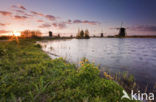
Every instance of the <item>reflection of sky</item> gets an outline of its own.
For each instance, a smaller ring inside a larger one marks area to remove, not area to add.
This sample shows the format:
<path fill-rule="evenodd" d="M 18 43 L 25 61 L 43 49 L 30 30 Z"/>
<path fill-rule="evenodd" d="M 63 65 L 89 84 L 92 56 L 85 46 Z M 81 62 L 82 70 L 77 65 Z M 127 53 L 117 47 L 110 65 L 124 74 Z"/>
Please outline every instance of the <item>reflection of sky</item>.
<path fill-rule="evenodd" d="M 128 33 L 131 34 L 154 34 L 156 31 L 156 15 L 155 10 L 156 12 L 156 5 L 155 7 L 156 1 L 154 0 L 103 0 L 1 0 L 0 7 L 0 11 L 9 11 L 13 8 L 10 7 L 11 5 L 20 4 L 22 5 L 30 11 L 31 10 L 39 12 L 56 16 L 58 18 L 57 22 L 61 22 L 66 21 L 69 19 L 74 20 L 80 20 L 97 21 L 101 23 L 100 25 L 78 24 L 71 24 L 66 26 L 66 28 L 62 29 L 55 29 L 54 27 L 41 29 L 35 26 L 39 24 L 33 19 L 39 19 L 37 18 L 30 19 L 26 21 L 20 21 L 14 20 L 14 22 L 11 18 L 0 15 L 0 23 L 12 23 L 9 25 L 1 28 L 0 30 L 4 29 L 13 30 L 34 29 L 40 29 L 44 32 L 47 32 L 48 30 L 52 30 L 56 33 L 76 33 L 79 27 L 80 28 L 89 29 L 91 33 L 100 33 L 102 30 L 108 34 L 115 34 L 118 32 L 114 29 L 109 29 L 111 28 L 120 26 L 121 22 L 124 22 L 124 26 L 128 27 L 140 25 L 142 28 L 142 25 L 147 25 L 143 30 L 139 28 L 141 30 L 135 30 L 128 29 Z M 46 20 L 45 19 L 44 23 L 53 23 Z"/>
<path fill-rule="evenodd" d="M 78 64 L 83 57 L 86 57 L 89 61 L 94 62 L 95 62 L 96 65 L 100 65 L 101 67 L 100 71 L 101 70 L 108 70 L 113 73 L 122 72 L 128 72 L 129 74 L 133 74 L 138 81 L 143 82 L 154 83 L 156 80 L 156 73 L 155 75 L 156 69 L 155 70 L 156 64 L 156 48 L 155 39 L 147 39 L 139 38 L 135 39 L 131 38 L 123 39 L 111 38 L 99 39 L 94 38 L 92 39 L 86 40 L 80 39 L 82 40 L 77 40 L 75 39 L 63 41 L 62 40 L 56 41 L 52 41 L 42 42 L 40 43 L 47 46 L 42 47 L 44 51 L 50 52 L 48 53 L 50 54 L 54 54 L 64 58 L 69 61 Z"/>

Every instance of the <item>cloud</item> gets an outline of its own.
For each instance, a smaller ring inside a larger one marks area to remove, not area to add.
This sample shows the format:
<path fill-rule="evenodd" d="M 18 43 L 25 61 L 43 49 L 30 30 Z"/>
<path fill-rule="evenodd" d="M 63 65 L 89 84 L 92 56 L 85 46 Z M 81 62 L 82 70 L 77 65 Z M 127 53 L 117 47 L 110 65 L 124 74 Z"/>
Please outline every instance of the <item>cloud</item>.
<path fill-rule="evenodd" d="M 1 30 L 0 29 L 0 34 L 5 33 L 9 33 L 11 31 Z"/>
<path fill-rule="evenodd" d="M 18 7 L 24 10 L 26 10 L 26 8 L 24 6 L 20 5 Z"/>
<path fill-rule="evenodd" d="M 69 19 L 67 22 L 67 24 L 72 24 L 72 20 Z"/>
<path fill-rule="evenodd" d="M 84 24 L 95 25 L 99 24 L 100 23 L 96 21 L 92 21 L 84 20 L 85 21 L 79 20 L 75 20 L 72 22 L 76 24 L 80 23 Z"/>
<path fill-rule="evenodd" d="M 59 29 L 63 29 L 66 28 L 66 24 L 62 22 L 63 23 L 59 23 L 58 26 Z"/>
<path fill-rule="evenodd" d="M 82 21 L 80 20 L 74 20 L 73 23 L 82 23 Z"/>
<path fill-rule="evenodd" d="M 55 23 L 51 24 L 54 25 L 52 26 L 58 29 L 62 29 L 66 28 L 66 22 L 61 22 L 59 23 Z"/>
<path fill-rule="evenodd" d="M 33 17 L 33 15 L 26 13 L 24 13 L 24 16 L 31 17 Z"/>
<path fill-rule="evenodd" d="M 51 27 L 51 25 L 46 23 L 44 24 L 43 24 L 37 27 L 42 28 L 47 28 Z"/>
<path fill-rule="evenodd" d="M 23 15 L 23 16 L 32 17 L 34 16 L 26 12 L 27 9 L 22 5 L 20 4 L 16 4 L 18 5 L 14 5 L 10 6 L 13 8 L 17 8 L 15 10 L 16 13 L 19 13 Z M 32 12 L 34 13 L 33 10 Z M 35 13 L 37 13 L 36 11 Z M 20 14 L 20 16 L 21 16 L 21 15 Z"/>
<path fill-rule="evenodd" d="M 31 10 L 29 10 L 22 5 L 20 4 L 16 5 L 12 5 L 12 8 L 14 8 L 13 11 L 9 12 L 10 11 L 0 11 L 0 15 L 8 16 L 12 16 L 13 20 L 28 20 L 26 19 L 30 20 L 30 22 L 36 21 L 35 22 L 40 24 L 42 24 L 38 26 L 37 24 L 37 27 L 42 28 L 46 28 L 53 27 L 57 29 L 63 29 L 67 27 L 68 25 L 77 24 L 83 24 L 96 25 L 100 23 L 96 21 L 82 20 L 76 19 L 74 20 L 68 19 L 65 21 L 64 21 L 60 19 L 55 15 L 47 14 L 41 13 L 43 12 L 38 12 Z M 4 26 L 7 24 L 4 24 L 0 23 L 0 26 Z M 30 19 L 31 18 L 33 19 Z"/>
<path fill-rule="evenodd" d="M 0 14 L 4 16 L 11 16 L 13 14 L 11 12 L 5 11 L 0 11 Z"/>
<path fill-rule="evenodd" d="M 45 22 L 42 20 L 37 20 L 37 22 Z"/>
<path fill-rule="evenodd" d="M 68 22 L 71 23 L 73 21 L 69 19 Z"/>
<path fill-rule="evenodd" d="M 24 14 L 25 12 L 26 11 L 20 10 L 16 10 L 16 12 Z"/>
<path fill-rule="evenodd" d="M 96 25 L 100 23 L 95 21 L 90 21 L 87 20 L 83 21 L 83 23 L 89 24 L 92 25 Z"/>
<path fill-rule="evenodd" d="M 52 25 L 56 28 L 58 26 L 57 23 L 53 23 Z"/>
<path fill-rule="evenodd" d="M 13 17 L 17 20 L 25 20 L 29 17 L 25 16 L 22 16 L 16 15 Z"/>
<path fill-rule="evenodd" d="M 0 23 L 0 26 L 6 26 L 6 24 Z"/>
<path fill-rule="evenodd" d="M 70 20 L 64 21 L 66 22 L 62 22 L 56 23 L 57 22 L 53 23 L 52 22 L 52 26 L 58 29 L 62 29 L 66 28 L 68 24 L 81 24 L 79 23 L 83 24 L 87 24 L 94 25 L 100 24 L 99 23 L 95 21 L 91 21 L 85 20 L 84 21 L 80 20 L 75 20 L 73 21 L 69 19 Z"/>
<path fill-rule="evenodd" d="M 56 17 L 52 15 L 46 15 L 45 17 L 51 21 L 57 20 L 56 19 Z"/>
<path fill-rule="evenodd" d="M 10 7 L 15 8 L 23 10 L 27 10 L 23 5 L 19 4 L 15 5 L 13 5 Z"/>
<path fill-rule="evenodd" d="M 17 4 L 17 7 L 23 10 L 27 10 L 24 6 L 19 4 L 18 6 Z"/>
<path fill-rule="evenodd" d="M 42 13 L 34 11 L 31 11 L 31 14 L 38 16 L 44 17 L 49 20 L 52 21 L 56 20 L 56 17 L 52 15 L 46 15 Z"/>
<path fill-rule="evenodd" d="M 62 22 L 56 23 L 57 22 L 53 23 L 52 22 L 53 27 L 54 27 L 58 29 L 63 29 L 67 27 L 67 24 L 80 24 L 78 23 L 86 24 L 95 25 L 100 24 L 98 22 L 85 20 L 83 21 L 79 20 L 75 20 L 73 21 L 69 19 L 70 20 L 64 21 L 66 22 Z"/>
<path fill-rule="evenodd" d="M 128 29 L 142 31 L 149 31 L 156 32 L 156 26 L 154 25 L 138 25 L 140 26 L 129 27 Z"/>
<path fill-rule="evenodd" d="M 44 14 L 34 11 L 32 11 L 30 12 L 34 15 L 40 16 L 44 16 Z"/>

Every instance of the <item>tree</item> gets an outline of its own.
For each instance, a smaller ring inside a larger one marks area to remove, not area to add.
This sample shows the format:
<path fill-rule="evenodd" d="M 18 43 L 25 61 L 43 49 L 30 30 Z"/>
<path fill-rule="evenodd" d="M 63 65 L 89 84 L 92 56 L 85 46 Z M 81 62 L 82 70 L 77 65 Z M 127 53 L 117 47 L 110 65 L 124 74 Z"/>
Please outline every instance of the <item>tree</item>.
<path fill-rule="evenodd" d="M 80 30 L 78 28 L 78 34 L 77 32 L 76 38 L 79 39 L 80 37 Z"/>
<path fill-rule="evenodd" d="M 84 35 L 85 38 L 91 38 L 89 37 L 89 33 L 88 29 L 86 29 Z"/>
<path fill-rule="evenodd" d="M 42 34 L 39 30 L 31 30 L 33 31 L 29 30 L 26 30 L 21 32 L 21 36 L 26 38 L 31 37 L 41 37 L 41 33 Z"/>
<path fill-rule="evenodd" d="M 21 37 L 31 37 L 30 32 L 30 30 L 26 30 L 21 32 Z"/>
<path fill-rule="evenodd" d="M 85 32 L 83 30 L 79 31 L 78 29 L 78 32 L 76 36 L 77 39 L 89 39 L 90 38 L 88 29 L 86 29 Z"/>
<path fill-rule="evenodd" d="M 80 37 L 83 38 L 84 36 L 84 31 L 82 29 L 80 32 Z"/>
<path fill-rule="evenodd" d="M 35 32 L 35 36 L 37 37 L 41 37 L 42 34 L 41 31 L 37 30 Z"/>

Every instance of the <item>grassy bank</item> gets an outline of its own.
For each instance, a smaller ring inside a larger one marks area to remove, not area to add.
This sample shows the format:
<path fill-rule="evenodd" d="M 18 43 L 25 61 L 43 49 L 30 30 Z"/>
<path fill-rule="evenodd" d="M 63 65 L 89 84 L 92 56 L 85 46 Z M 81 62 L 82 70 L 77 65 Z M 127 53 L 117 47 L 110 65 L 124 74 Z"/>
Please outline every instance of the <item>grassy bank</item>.
<path fill-rule="evenodd" d="M 123 88 L 113 81 L 99 77 L 99 70 L 95 65 L 90 63 L 86 60 L 82 61 L 80 67 L 76 69 L 75 65 L 68 63 L 61 58 L 52 60 L 48 56 L 48 55 L 41 50 L 40 46 L 35 44 L 36 40 L 28 39 L 30 40 L 20 40 L 20 42 L 18 45 L 15 41 L 9 42 L 6 41 L 0 42 L 0 102 L 131 102 L 126 99 L 121 100 Z"/>

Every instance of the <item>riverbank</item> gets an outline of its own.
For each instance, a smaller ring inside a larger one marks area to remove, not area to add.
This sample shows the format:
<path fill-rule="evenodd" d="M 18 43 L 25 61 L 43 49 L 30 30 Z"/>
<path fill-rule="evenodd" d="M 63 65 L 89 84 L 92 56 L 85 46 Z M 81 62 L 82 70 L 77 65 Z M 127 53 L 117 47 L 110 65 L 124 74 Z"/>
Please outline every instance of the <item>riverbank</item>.
<path fill-rule="evenodd" d="M 99 76 L 99 72 L 98 67 L 93 64 L 89 63 L 87 60 L 81 61 L 81 66 L 78 68 L 73 64 L 68 63 L 61 58 L 55 59 L 50 59 L 46 53 L 41 50 L 41 46 L 35 43 L 38 40 L 31 39 L 21 40 L 18 44 L 14 41 L 8 42 L 0 42 L 0 75 L 1 73 L 0 80 L 0 101 L 3 102 L 13 102 L 11 101 L 18 102 L 50 102 L 54 101 L 59 102 L 57 101 L 64 102 L 118 102 L 131 102 L 126 99 L 121 100 L 123 88 L 111 79 L 102 78 Z"/>

